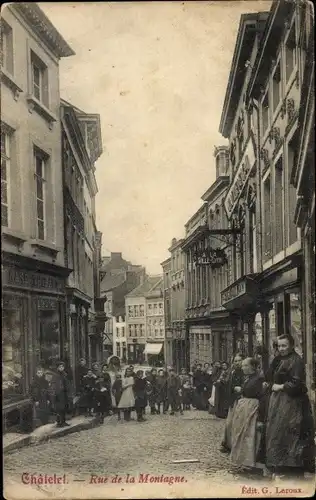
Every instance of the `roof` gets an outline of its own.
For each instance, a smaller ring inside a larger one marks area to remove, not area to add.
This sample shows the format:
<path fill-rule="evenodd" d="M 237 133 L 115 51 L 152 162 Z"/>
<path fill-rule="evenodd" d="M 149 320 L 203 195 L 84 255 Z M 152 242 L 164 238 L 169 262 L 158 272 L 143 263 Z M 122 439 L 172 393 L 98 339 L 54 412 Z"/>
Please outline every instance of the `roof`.
<path fill-rule="evenodd" d="M 105 275 L 100 284 L 101 292 L 106 292 L 112 290 L 120 285 L 126 281 L 126 276 L 125 272 L 122 272 L 122 274 L 113 275 L 109 274 Z"/>
<path fill-rule="evenodd" d="M 230 181 L 230 177 L 228 176 L 219 176 L 216 180 L 207 190 L 202 196 L 202 200 L 205 201 L 211 202 L 220 191 L 229 186 Z"/>
<path fill-rule="evenodd" d="M 32 29 L 46 44 L 59 58 L 66 57 L 76 54 L 73 50 L 57 30 L 39 6 L 34 2 L 30 2 L 26 3 L 22 2 L 20 3 L 9 4 L 8 8 L 12 8 L 24 18 Z"/>
<path fill-rule="evenodd" d="M 229 137 L 239 100 L 236 96 L 238 96 L 242 90 L 247 70 L 247 62 L 251 55 L 255 38 L 258 32 L 259 23 L 267 19 L 269 14 L 266 12 L 246 14 L 241 15 L 235 48 L 232 60 L 231 66 L 224 102 L 220 123 L 219 131 L 225 138 Z"/>
<path fill-rule="evenodd" d="M 126 295 L 126 297 L 139 297 L 144 296 L 149 292 L 150 292 L 156 288 L 158 284 L 162 282 L 162 278 L 160 274 L 159 276 L 152 276 L 148 277 L 148 279 L 138 286 L 136 288 Z"/>

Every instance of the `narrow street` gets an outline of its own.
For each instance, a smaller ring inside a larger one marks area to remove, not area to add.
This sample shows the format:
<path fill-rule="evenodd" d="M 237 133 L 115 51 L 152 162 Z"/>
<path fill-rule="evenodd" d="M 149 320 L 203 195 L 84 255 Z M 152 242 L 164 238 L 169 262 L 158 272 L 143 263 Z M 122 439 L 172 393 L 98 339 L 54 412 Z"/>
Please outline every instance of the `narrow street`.
<path fill-rule="evenodd" d="M 198 478 L 199 476 L 207 474 L 215 476 L 220 474 L 221 478 L 231 475 L 229 459 L 218 451 L 223 430 L 224 422 L 203 411 L 192 410 L 183 416 L 159 415 L 146 415 L 147 421 L 141 424 L 134 421 L 127 423 L 122 420 L 118 422 L 116 416 L 108 417 L 103 425 L 42 444 L 19 450 L 5 457 L 5 470 L 13 472 L 27 471 L 34 474 L 40 470 L 42 474 L 54 472 L 74 475 L 91 474 L 126 474 L 137 475 L 142 471 L 152 474 L 170 474 L 172 460 L 191 459 L 199 459 L 200 463 L 192 463 L 173 465 L 174 472 Z"/>
<path fill-rule="evenodd" d="M 207 479 L 213 478 L 212 485 L 225 486 L 234 482 L 236 488 L 236 480 L 251 482 L 249 478 L 242 478 L 236 469 L 232 468 L 228 457 L 220 453 L 219 449 L 225 422 L 203 411 L 190 410 L 182 416 L 160 415 L 147 415 L 147 421 L 141 424 L 134 421 L 127 423 L 123 421 L 118 422 L 115 416 L 108 417 L 103 425 L 42 444 L 22 449 L 4 457 L 4 467 L 7 477 L 15 477 L 20 484 L 22 473 L 37 474 L 66 474 L 68 481 L 74 485 L 73 481 L 83 481 L 79 485 L 83 488 L 91 484 L 92 475 L 100 477 L 122 476 L 124 482 L 127 474 L 138 479 L 141 474 L 172 476 L 182 476 L 186 483 L 201 484 Z M 200 462 L 174 464 L 173 460 L 198 459 Z M 155 489 L 162 485 L 165 493 L 167 484 L 155 485 Z M 124 483 L 121 492 L 127 487 Z M 97 486 L 107 488 L 105 484 Z"/>

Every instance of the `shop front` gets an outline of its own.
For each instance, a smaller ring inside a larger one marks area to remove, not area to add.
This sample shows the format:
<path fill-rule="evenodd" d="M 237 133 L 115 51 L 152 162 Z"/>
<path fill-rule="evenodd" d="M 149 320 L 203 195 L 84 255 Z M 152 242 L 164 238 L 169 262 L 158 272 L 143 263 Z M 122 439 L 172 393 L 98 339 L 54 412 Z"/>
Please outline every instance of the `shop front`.
<path fill-rule="evenodd" d="M 164 363 L 164 342 L 156 342 L 152 341 L 154 342 L 146 342 L 145 346 L 144 351 L 145 358 L 150 366 L 162 366 Z"/>
<path fill-rule="evenodd" d="M 36 261 L 37 269 L 34 269 L 35 263 L 32 259 L 24 258 L 13 261 L 9 258 L 3 257 L 2 282 L 3 287 L 2 304 L 2 346 L 3 360 L 2 377 L 4 430 L 11 428 L 29 430 L 32 419 L 32 407 L 30 403 L 29 394 L 30 385 L 35 374 L 36 367 L 39 363 L 46 369 L 54 370 L 57 359 L 67 357 L 67 332 L 65 320 L 66 316 L 65 286 L 66 270 L 57 266 L 42 264 Z"/>
<path fill-rule="evenodd" d="M 303 356 L 303 348 L 304 340 L 302 332 L 302 302 L 300 268 L 295 259 L 291 259 L 286 262 L 283 261 L 280 265 L 258 274 L 244 276 L 222 291 L 222 304 L 230 312 L 233 331 L 233 352 L 242 352 L 248 356 L 252 356 L 260 352 L 265 370 L 276 353 L 276 344 L 277 336 L 283 333 L 289 333 L 294 337 L 296 351 Z"/>

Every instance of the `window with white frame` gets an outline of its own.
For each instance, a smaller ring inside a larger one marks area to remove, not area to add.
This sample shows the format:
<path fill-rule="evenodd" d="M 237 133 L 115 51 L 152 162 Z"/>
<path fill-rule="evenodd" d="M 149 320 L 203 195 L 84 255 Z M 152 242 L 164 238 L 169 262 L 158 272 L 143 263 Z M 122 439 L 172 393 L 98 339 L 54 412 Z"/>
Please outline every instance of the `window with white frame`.
<path fill-rule="evenodd" d="M 32 91 L 33 95 L 37 100 L 41 102 L 47 107 L 49 106 L 48 91 L 48 69 L 44 62 L 31 50 L 31 65 L 32 87 Z"/>
<path fill-rule="evenodd" d="M 287 166 L 287 198 L 285 204 L 285 215 L 287 219 L 287 246 L 291 245 L 297 241 L 297 227 L 294 221 L 297 199 L 297 194 L 296 189 L 291 182 L 291 178 L 295 155 L 298 147 L 298 135 L 299 133 L 297 129 L 288 144 L 288 148 L 287 155 L 288 159 Z M 313 183 L 311 183 L 310 189 L 313 190 L 314 188 Z"/>
<path fill-rule="evenodd" d="M 272 88 L 271 88 L 273 107 L 273 111 L 275 112 L 280 102 L 282 97 L 281 80 L 281 68 L 280 61 L 279 61 L 273 73 L 272 80 Z"/>
<path fill-rule="evenodd" d="M 143 317 L 144 315 L 144 305 L 142 304 L 138 307 L 140 308 L 139 311 L 140 316 Z"/>
<path fill-rule="evenodd" d="M 37 239 L 44 240 L 46 236 L 46 216 L 45 212 L 46 194 L 45 190 L 46 186 L 46 178 L 45 180 L 47 165 L 48 156 L 40 150 L 36 148 L 34 150 L 35 173 L 36 183 L 36 209 L 37 231 Z"/>
<path fill-rule="evenodd" d="M 250 273 L 256 273 L 258 268 L 257 253 L 257 245 L 256 241 L 257 237 L 257 232 L 256 209 L 256 205 L 253 203 L 249 210 L 249 243 Z"/>
<path fill-rule="evenodd" d="M 1 226 L 8 227 L 10 223 L 10 175 L 11 153 L 11 139 L 12 135 L 1 129 Z"/>
<path fill-rule="evenodd" d="M 144 324 L 140 324 L 140 337 L 144 337 L 145 335 L 145 333 Z"/>
<path fill-rule="evenodd" d="M 278 253 L 284 249 L 284 177 L 283 160 L 281 156 L 275 164 L 274 173 L 274 218 L 273 222 L 275 227 L 274 230 L 274 254 Z"/>
<path fill-rule="evenodd" d="M 263 236 L 264 256 L 264 260 L 270 259 L 272 252 L 271 253 L 272 240 L 271 228 L 272 218 L 272 203 L 271 196 L 272 194 L 270 173 L 265 179 L 263 183 Z"/>
<path fill-rule="evenodd" d="M 13 32 L 11 26 L 7 22 L 2 19 L 1 21 L 0 30 L 1 37 L 0 41 L 1 45 L 0 53 L 1 61 L 1 65 L 10 75 L 14 75 L 14 70 L 13 47 Z"/>
<path fill-rule="evenodd" d="M 134 316 L 133 312 L 133 308 L 132 306 L 128 306 L 128 313 L 129 317 L 133 317 Z"/>
<path fill-rule="evenodd" d="M 297 63 L 296 48 L 295 20 L 292 25 L 286 40 L 285 45 L 285 68 L 286 82 L 290 82 L 289 81 L 293 73 Z"/>

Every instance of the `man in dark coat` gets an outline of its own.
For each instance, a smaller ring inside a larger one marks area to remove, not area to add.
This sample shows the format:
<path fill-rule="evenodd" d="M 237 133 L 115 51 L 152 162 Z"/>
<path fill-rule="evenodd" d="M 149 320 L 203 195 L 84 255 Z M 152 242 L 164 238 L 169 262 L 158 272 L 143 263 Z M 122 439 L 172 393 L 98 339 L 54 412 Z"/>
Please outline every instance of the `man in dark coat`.
<path fill-rule="evenodd" d="M 145 410 L 147 403 L 147 396 L 146 387 L 148 383 L 146 379 L 143 376 L 143 370 L 137 370 L 134 385 L 133 387 L 135 399 L 135 408 L 137 416 L 137 422 L 143 422 L 147 419 L 144 418 Z"/>
<path fill-rule="evenodd" d="M 183 413 L 181 406 L 181 401 L 180 397 L 181 391 L 181 383 L 179 378 L 172 367 L 169 372 L 169 375 L 167 379 L 167 388 L 168 400 L 170 404 L 171 408 L 170 415 L 174 415 L 180 408 L 180 413 Z"/>
<path fill-rule="evenodd" d="M 204 389 L 203 398 L 203 406 L 206 411 L 208 408 L 208 401 L 211 396 L 213 383 L 212 380 L 212 371 L 209 363 L 204 363 L 203 372 Z"/>
<path fill-rule="evenodd" d="M 205 387 L 204 375 L 202 369 L 202 365 L 198 364 L 194 373 L 193 378 L 193 382 L 195 390 L 195 395 L 196 409 L 199 410 L 203 410 L 204 408 L 204 390 L 206 386 Z"/>
<path fill-rule="evenodd" d="M 49 421 L 50 405 L 49 383 L 46 379 L 44 375 L 44 370 L 40 365 L 37 369 L 36 374 L 31 384 L 30 393 L 35 409 L 36 418 L 40 421 L 41 425 L 46 425 Z"/>
<path fill-rule="evenodd" d="M 69 402 L 72 396 L 71 391 L 71 387 L 70 382 L 65 371 L 65 363 L 61 360 L 57 365 L 57 369 L 55 374 L 53 375 L 51 383 L 51 389 L 52 405 L 56 414 L 56 419 L 57 427 L 64 427 L 70 425 L 66 421 L 66 414 L 68 410 L 69 406 Z"/>

